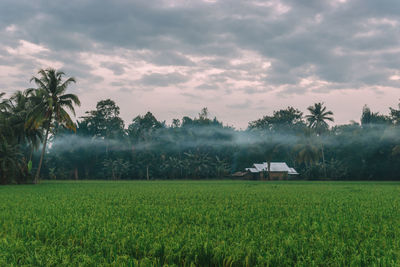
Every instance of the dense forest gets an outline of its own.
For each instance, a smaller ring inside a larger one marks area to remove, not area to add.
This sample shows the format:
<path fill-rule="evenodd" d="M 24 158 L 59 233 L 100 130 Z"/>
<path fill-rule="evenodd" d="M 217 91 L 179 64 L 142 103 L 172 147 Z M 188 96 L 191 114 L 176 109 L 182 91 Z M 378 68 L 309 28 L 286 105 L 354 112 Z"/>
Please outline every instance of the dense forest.
<path fill-rule="evenodd" d="M 202 109 L 196 118 L 185 117 L 173 120 L 170 126 L 159 120 L 150 112 L 137 116 L 127 125 L 119 116 L 120 110 L 116 103 L 109 99 L 99 101 L 95 110 L 88 111 L 75 122 L 70 116 L 75 115 L 74 107 L 81 105 L 78 96 L 66 92 L 75 79 L 66 77 L 65 73 L 52 69 L 38 71 L 38 76 L 30 79 L 37 87 L 15 92 L 11 97 L 0 92 L 0 179 L 2 184 L 36 182 L 40 179 L 210 179 L 227 177 L 237 171 L 242 171 L 256 162 L 273 161 L 284 161 L 297 169 L 302 179 L 370 180 L 400 180 L 400 106 L 389 108 L 386 115 L 371 111 L 366 104 L 360 114 L 360 122 L 330 127 L 328 123 L 334 121 L 334 114 L 322 103 L 311 104 L 305 113 L 293 107 L 275 111 L 271 114 L 250 122 L 246 130 L 238 130 L 223 123 L 216 118 L 210 118 L 207 108 Z"/>

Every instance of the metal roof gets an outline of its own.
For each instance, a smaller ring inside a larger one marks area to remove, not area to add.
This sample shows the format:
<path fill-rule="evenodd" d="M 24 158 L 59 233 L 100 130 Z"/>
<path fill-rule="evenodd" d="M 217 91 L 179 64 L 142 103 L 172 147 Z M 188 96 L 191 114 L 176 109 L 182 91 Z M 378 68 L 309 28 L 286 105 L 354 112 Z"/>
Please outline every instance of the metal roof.
<path fill-rule="evenodd" d="M 264 163 L 260 164 L 255 164 L 257 163 L 253 164 L 254 168 L 257 169 L 258 172 L 265 171 L 267 170 L 267 167 Z"/>
<path fill-rule="evenodd" d="M 290 169 L 288 173 L 289 174 L 294 175 L 298 175 L 299 173 L 293 168 L 288 168 Z"/>
<path fill-rule="evenodd" d="M 288 167 L 288 165 L 284 162 L 270 162 L 270 172 L 288 172 L 288 174 L 298 174 L 296 170 L 293 168 Z M 257 163 L 253 164 L 253 168 L 246 168 L 246 171 L 251 171 L 249 172 L 255 173 L 264 171 L 268 171 L 268 164 L 269 163 L 265 162 L 260 164 Z"/>
<path fill-rule="evenodd" d="M 255 168 L 246 168 L 246 171 L 248 171 L 252 173 L 258 173 L 259 171 Z"/>
<path fill-rule="evenodd" d="M 290 168 L 288 166 L 285 162 L 271 162 L 270 165 L 270 171 L 273 172 L 289 172 Z M 268 168 L 268 163 L 264 163 L 265 166 L 266 164 L 266 171 Z"/>

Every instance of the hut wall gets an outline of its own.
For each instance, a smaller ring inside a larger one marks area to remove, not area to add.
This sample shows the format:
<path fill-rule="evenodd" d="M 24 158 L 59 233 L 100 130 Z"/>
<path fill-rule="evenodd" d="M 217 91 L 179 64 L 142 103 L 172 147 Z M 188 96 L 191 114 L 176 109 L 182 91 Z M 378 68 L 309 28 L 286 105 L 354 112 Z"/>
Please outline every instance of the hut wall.
<path fill-rule="evenodd" d="M 270 172 L 269 177 L 270 180 L 287 180 L 288 176 L 288 173 L 286 172 Z"/>

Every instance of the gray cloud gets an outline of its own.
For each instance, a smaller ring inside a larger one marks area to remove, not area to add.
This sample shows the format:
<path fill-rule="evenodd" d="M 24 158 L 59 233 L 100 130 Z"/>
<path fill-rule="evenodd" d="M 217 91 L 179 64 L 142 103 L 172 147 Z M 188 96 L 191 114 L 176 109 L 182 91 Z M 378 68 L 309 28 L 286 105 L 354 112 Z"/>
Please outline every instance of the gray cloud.
<path fill-rule="evenodd" d="M 155 87 L 178 87 L 184 83 L 186 97 L 196 98 L 198 92 L 213 94 L 209 99 L 216 99 L 224 94 L 234 95 L 239 92 L 250 97 L 271 92 L 281 96 L 321 93 L 325 94 L 339 90 L 370 88 L 383 86 L 399 88 L 399 81 L 389 77 L 400 74 L 400 2 L 396 0 L 299 1 L 295 0 L 240 0 L 207 2 L 203 1 L 180 1 L 72 0 L 61 4 L 53 1 L 1 0 L 0 5 L 0 67 L 11 67 L 19 71 L 15 77 L 3 78 L 2 84 L 11 88 L 20 88 L 26 83 L 17 81 L 24 72 L 26 80 L 39 68 L 60 63 L 64 71 L 78 79 L 77 90 L 88 92 L 105 87 L 104 83 L 118 91 L 126 91 L 133 87 L 146 90 Z M 22 50 L 10 51 L 21 47 L 21 40 L 43 47 L 43 51 L 31 53 Z M 103 77 L 100 68 L 112 70 L 112 77 Z M 125 62 L 116 62 L 116 58 L 122 58 Z"/>
<path fill-rule="evenodd" d="M 106 68 L 110 70 L 116 75 L 118 76 L 124 74 L 125 72 L 124 65 L 122 64 L 110 62 L 101 62 L 100 66 Z"/>
<path fill-rule="evenodd" d="M 139 83 L 146 86 L 158 86 L 162 87 L 186 82 L 188 79 L 188 77 L 176 72 L 172 73 L 164 74 L 158 73 L 144 74 L 142 78 L 138 80 L 138 84 Z"/>
<path fill-rule="evenodd" d="M 202 84 L 197 86 L 194 88 L 201 90 L 215 90 L 219 88 L 219 86 L 214 84 Z"/>
<path fill-rule="evenodd" d="M 227 66 L 227 58 L 237 55 L 237 49 L 246 49 L 254 51 L 273 60 L 265 83 L 282 84 L 296 84 L 303 75 L 297 70 L 309 65 L 314 65 L 314 74 L 323 79 L 331 82 L 346 83 L 352 86 L 359 84 L 378 85 L 387 83 L 387 77 L 390 69 L 382 69 L 386 62 L 385 50 L 397 48 L 400 40 L 399 34 L 400 6 L 399 1 L 373 1 L 349 0 L 342 3 L 338 1 L 309 1 L 305 4 L 294 0 L 278 1 L 218 1 L 214 3 L 198 2 L 182 5 L 176 2 L 175 6 L 169 6 L 163 1 L 108 1 L 104 0 L 90 1 L 70 1 L 61 5 L 44 1 L 36 2 L 3 0 L 0 5 L 1 20 L 0 25 L 4 28 L 15 24 L 20 30 L 19 37 L 37 44 L 41 43 L 53 50 L 68 51 L 89 51 L 120 47 L 131 49 L 149 49 L 150 53 L 145 60 L 159 65 L 176 66 L 191 66 L 195 65 L 186 55 L 220 56 L 217 58 L 208 60 L 211 65 L 222 67 Z M 380 70 L 381 74 L 375 78 L 365 76 L 358 68 L 372 63 L 376 64 L 372 72 Z M 124 72 L 123 67 L 114 63 L 105 63 L 104 67 L 109 68 L 118 76 Z M 343 56 L 333 53 L 337 47 L 347 51 Z M 392 53 L 395 58 L 400 58 L 400 51 Z M 396 63 L 393 68 L 400 67 Z"/>
<path fill-rule="evenodd" d="M 160 52 L 154 51 L 156 52 L 148 53 L 142 58 L 145 60 L 154 64 L 164 66 L 193 66 L 194 64 L 195 63 L 185 56 L 175 51 L 168 51 Z"/>
<path fill-rule="evenodd" d="M 242 109 L 249 108 L 252 104 L 252 102 L 248 99 L 247 98 L 244 102 L 233 104 L 228 104 L 227 107 L 233 109 L 237 109 L 241 110 Z"/>

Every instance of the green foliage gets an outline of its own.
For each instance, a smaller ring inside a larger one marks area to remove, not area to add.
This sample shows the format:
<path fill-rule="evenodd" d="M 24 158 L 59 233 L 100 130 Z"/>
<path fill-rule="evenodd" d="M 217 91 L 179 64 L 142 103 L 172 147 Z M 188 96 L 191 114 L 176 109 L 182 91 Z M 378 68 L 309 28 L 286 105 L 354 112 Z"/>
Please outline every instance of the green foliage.
<path fill-rule="evenodd" d="M 393 123 L 393 124 L 398 125 L 400 125 L 400 102 L 398 105 L 398 109 L 392 108 L 390 106 L 390 118 Z"/>
<path fill-rule="evenodd" d="M 398 180 L 400 171 L 400 127 L 398 121 L 398 109 L 392 107 L 388 116 L 371 111 L 366 105 L 362 111 L 361 124 L 355 122 L 330 128 L 328 122 L 333 122 L 333 112 L 329 111 L 322 102 L 309 106 L 305 117 L 300 110 L 290 107 L 276 111 L 250 123 L 247 130 L 237 130 L 222 123 L 216 117 L 212 118 L 207 108 L 203 108 L 195 118 L 185 117 L 173 120 L 171 125 L 157 119 L 150 111 L 143 115 L 136 116 L 126 128 L 117 104 L 111 99 L 102 100 L 97 103 L 95 110 L 89 111 L 74 124 L 68 112 L 74 113 L 74 105 L 80 105 L 77 95 L 65 93 L 69 84 L 76 82 L 74 78 L 66 78 L 64 73 L 51 69 L 39 70 L 39 77 L 32 78 L 38 88 L 15 92 L 8 98 L 0 93 L 0 144 L 6 153 L 1 158 L 13 158 L 18 164 L 0 164 L 0 173 L 3 177 L 3 183 L 26 183 L 31 181 L 31 173 L 36 172 L 37 179 L 43 163 L 42 177 L 49 179 L 205 179 L 224 178 L 237 171 L 242 171 L 256 162 L 271 161 L 283 161 L 294 167 L 300 174 L 299 178 L 316 179 Z"/>
<path fill-rule="evenodd" d="M 42 164 L 50 131 L 56 133 L 59 126 L 76 131 L 75 125 L 67 111 L 68 110 L 75 115 L 74 105 L 80 106 L 80 101 L 77 95 L 65 93 L 69 85 L 77 81 L 72 77 L 68 78 L 64 80 L 65 73 L 51 68 L 47 69 L 42 69 L 38 71 L 39 77 L 32 77 L 31 81 L 32 81 L 37 85 L 37 89 L 29 89 L 30 98 L 34 104 L 27 115 L 25 126 L 27 128 L 37 129 L 41 126 L 45 131 L 42 150 L 37 171 L 35 177 L 35 183 L 38 183 Z"/>
<path fill-rule="evenodd" d="M 265 116 L 261 119 L 256 120 L 249 123 L 249 129 L 260 129 L 272 131 L 290 131 L 294 129 L 298 130 L 304 128 L 305 124 L 303 118 L 303 113 L 297 109 L 290 107 L 286 108 L 288 109 L 277 110 L 279 111 L 274 111 L 272 116 Z"/>
<path fill-rule="evenodd" d="M 24 91 L 17 91 L 8 99 L 4 99 L 4 93 L 0 93 L 0 144 L 3 155 L 1 156 L 3 164 L 0 167 L 0 173 L 3 177 L 2 181 L 8 183 L 25 183 L 31 181 L 31 172 L 34 166 L 35 158 L 34 152 L 39 146 L 42 142 L 43 146 L 36 174 L 35 181 L 37 184 L 48 140 L 50 135 L 56 135 L 60 129 L 65 128 L 76 130 L 75 125 L 67 111 L 74 113 L 74 105 L 81 105 L 77 96 L 73 94 L 66 94 L 67 87 L 72 83 L 75 83 L 75 78 L 70 78 L 64 79 L 65 73 L 49 68 L 38 72 L 39 76 L 31 79 L 37 86 L 37 88 L 31 88 Z"/>
<path fill-rule="evenodd" d="M 398 183 L 300 182 L 275 183 L 218 181 L 166 182 L 46 182 L 38 186 L 2 187 L 0 197 L 0 265 L 29 266 L 187 266 L 397 266 L 400 255 L 400 245 L 398 238 L 400 231 L 400 203 Z"/>
<path fill-rule="evenodd" d="M 320 134 L 325 131 L 328 130 L 329 126 L 326 121 L 330 121 L 333 122 L 334 120 L 332 116 L 333 116 L 333 112 L 331 111 L 327 111 L 325 105 L 324 107 L 324 103 L 315 103 L 314 106 L 311 106 L 306 109 L 310 112 L 310 114 L 305 116 L 308 122 L 310 128 L 313 128 L 319 134 Z"/>
<path fill-rule="evenodd" d="M 191 124 L 184 118 L 185 124 L 181 124 L 176 121 L 174 125 L 168 126 L 156 119 L 149 111 L 143 116 L 137 116 L 129 126 L 124 136 L 118 139 L 99 137 L 88 129 L 87 124 L 80 122 L 76 133 L 60 132 L 52 138 L 52 146 L 49 151 L 47 165 L 56 169 L 56 176 L 67 179 L 76 178 L 79 172 L 79 179 L 172 179 L 204 179 L 223 178 L 236 171 L 241 171 L 255 162 L 266 161 L 284 161 L 298 170 L 303 179 L 357 179 L 394 180 L 399 178 L 400 160 L 398 149 L 400 145 L 400 129 L 397 125 L 385 124 L 366 127 L 356 123 L 337 126 L 317 133 L 316 128 L 309 128 L 300 122 L 291 126 L 288 124 L 278 131 L 279 126 L 272 128 L 254 128 L 242 131 L 219 125 L 212 125 L 212 120 L 201 126 L 198 118 L 191 119 Z M 126 162 L 128 167 L 115 178 L 111 169 L 107 170 L 104 164 L 108 160 L 115 162 Z M 206 116 L 203 110 L 204 115 L 198 115 L 205 121 Z M 275 114 L 285 114 L 284 110 Z"/>
<path fill-rule="evenodd" d="M 384 115 L 382 115 L 377 112 L 372 112 L 369 107 L 366 105 L 363 107 L 361 119 L 361 125 L 365 127 L 370 126 L 374 126 L 384 124 L 390 124 L 391 122 L 389 117 Z M 396 116 L 397 115 L 396 110 L 392 109 L 391 108 L 391 113 L 393 121 L 397 123 L 397 119 Z"/>
<path fill-rule="evenodd" d="M 6 184 L 12 182 L 10 178 L 12 177 L 16 177 L 24 175 L 25 169 L 25 162 L 23 161 L 22 154 L 19 149 L 19 147 L 8 144 L 6 140 L 3 140 L 0 144 L 0 184 Z"/>
<path fill-rule="evenodd" d="M 96 106 L 96 110 L 86 112 L 86 116 L 81 117 L 83 118 L 81 125 L 87 128 L 88 134 L 99 137 L 108 138 L 119 138 L 123 137 L 124 133 L 124 124 L 123 120 L 119 117 L 120 109 L 113 100 L 108 99 L 99 101 Z"/>
<path fill-rule="evenodd" d="M 131 163 L 122 159 L 112 160 L 114 159 L 107 159 L 103 161 L 103 166 L 104 173 L 108 176 L 112 177 L 113 180 L 121 179 L 122 176 L 127 174 L 129 171 Z"/>

